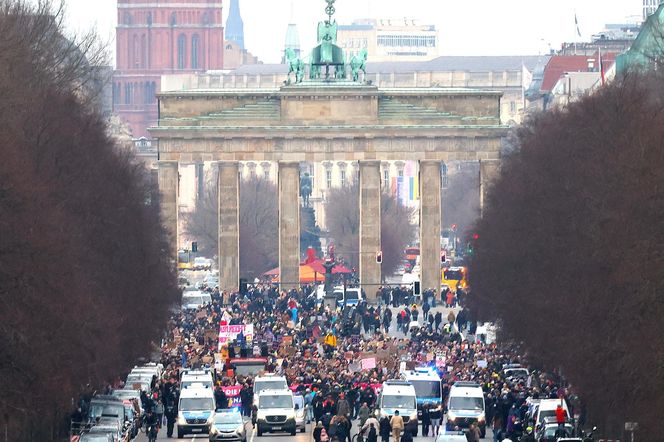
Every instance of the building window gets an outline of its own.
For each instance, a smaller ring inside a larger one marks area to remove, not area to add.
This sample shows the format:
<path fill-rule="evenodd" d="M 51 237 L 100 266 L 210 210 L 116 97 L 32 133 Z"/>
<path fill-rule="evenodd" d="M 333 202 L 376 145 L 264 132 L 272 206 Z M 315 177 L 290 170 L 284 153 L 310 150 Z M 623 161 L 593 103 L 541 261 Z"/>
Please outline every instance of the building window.
<path fill-rule="evenodd" d="M 140 51 L 139 46 L 138 36 L 134 34 L 132 41 L 132 48 L 130 62 L 130 66 L 131 68 L 135 68 L 139 66 Z"/>
<path fill-rule="evenodd" d="M 265 181 L 269 181 L 270 177 L 270 170 L 266 168 L 265 167 L 263 171 L 264 179 Z"/>
<path fill-rule="evenodd" d="M 147 65 L 147 39 L 145 34 L 144 33 L 141 37 L 141 48 L 140 67 L 144 69 Z"/>
<path fill-rule="evenodd" d="M 384 183 L 388 183 L 389 185 L 390 179 L 390 172 L 388 168 L 385 168 L 383 172 L 383 179 Z"/>
<path fill-rule="evenodd" d="M 517 109 L 516 103 L 515 101 L 511 101 L 510 104 L 510 113 L 512 114 L 516 113 Z"/>
<path fill-rule="evenodd" d="M 346 170 L 342 169 L 340 172 L 340 183 L 341 187 L 345 187 L 346 185 Z"/>
<path fill-rule="evenodd" d="M 326 170 L 326 187 L 327 189 L 331 189 L 332 187 L 332 171 L 330 170 Z"/>
<path fill-rule="evenodd" d="M 125 12 L 124 15 L 124 24 L 129 25 L 131 25 L 133 21 L 132 15 L 128 12 Z"/>
<path fill-rule="evenodd" d="M 177 69 L 185 69 L 186 61 L 186 37 L 183 33 L 178 37 L 177 64 Z"/>
<path fill-rule="evenodd" d="M 398 171 L 398 175 L 399 177 L 403 177 L 404 175 L 404 170 L 400 168 Z"/>
<path fill-rule="evenodd" d="M 198 34 L 196 34 L 192 36 L 191 62 L 191 69 L 198 69 L 199 65 L 199 53 L 200 39 Z"/>
<path fill-rule="evenodd" d="M 441 167 L 442 183 L 442 187 L 443 189 L 447 189 L 449 184 L 448 170 L 447 165 L 443 163 Z"/>

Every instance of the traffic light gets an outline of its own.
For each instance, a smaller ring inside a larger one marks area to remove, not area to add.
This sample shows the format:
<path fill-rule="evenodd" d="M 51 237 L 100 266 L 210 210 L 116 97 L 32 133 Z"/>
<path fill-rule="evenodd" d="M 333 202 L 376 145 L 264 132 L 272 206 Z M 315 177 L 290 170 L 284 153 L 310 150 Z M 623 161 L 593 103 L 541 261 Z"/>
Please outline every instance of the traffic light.
<path fill-rule="evenodd" d="M 376 251 L 376 263 L 382 264 L 382 251 L 378 251 L 377 253 Z"/>
<path fill-rule="evenodd" d="M 418 296 L 421 295 L 421 290 L 420 281 L 414 281 L 413 284 L 413 294 L 414 296 Z"/>
<path fill-rule="evenodd" d="M 191 248 L 192 252 L 197 253 L 198 251 L 198 243 L 196 242 L 192 242 Z"/>
<path fill-rule="evenodd" d="M 475 240 L 475 241 L 479 239 L 479 235 L 478 233 L 474 233 L 472 236 L 472 239 Z"/>
<path fill-rule="evenodd" d="M 441 264 L 445 264 L 447 260 L 446 259 L 446 252 L 441 250 L 440 257 Z"/>
<path fill-rule="evenodd" d="M 248 285 L 247 280 L 243 278 L 241 278 L 239 282 L 239 290 L 241 294 L 245 294 L 247 293 Z"/>

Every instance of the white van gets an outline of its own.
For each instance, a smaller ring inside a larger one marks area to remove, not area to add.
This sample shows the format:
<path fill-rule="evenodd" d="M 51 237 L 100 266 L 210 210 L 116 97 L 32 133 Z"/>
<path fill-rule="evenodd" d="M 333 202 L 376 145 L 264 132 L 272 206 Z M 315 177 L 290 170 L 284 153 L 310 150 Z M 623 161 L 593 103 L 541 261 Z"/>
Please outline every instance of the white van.
<path fill-rule="evenodd" d="M 570 417 L 570 413 L 567 404 L 565 400 L 555 399 L 542 399 L 537 403 L 535 405 L 535 409 L 534 413 L 535 417 L 535 429 L 537 430 L 539 426 L 543 424 L 546 418 L 556 417 L 556 409 L 561 404 L 566 414 L 567 419 L 571 418 Z"/>
<path fill-rule="evenodd" d="M 181 390 L 178 407 L 177 428 L 178 438 L 182 439 L 184 435 L 193 433 L 200 434 L 209 433 L 210 427 L 214 421 L 215 408 L 215 402 L 213 390 L 209 388 L 201 388 L 190 387 Z"/>
<path fill-rule="evenodd" d="M 212 378 L 208 375 L 200 375 L 184 374 L 181 379 L 180 385 L 181 389 L 184 389 L 192 387 L 206 388 L 213 389 L 214 385 Z"/>
<path fill-rule="evenodd" d="M 453 431 L 456 427 L 460 429 L 467 428 L 472 424 L 478 424 L 483 439 L 486 433 L 486 421 L 484 395 L 481 386 L 475 382 L 458 381 L 454 383 L 450 390 L 447 402 L 447 412 L 446 431 Z"/>
<path fill-rule="evenodd" d="M 260 395 L 262 391 L 267 390 L 288 390 L 287 382 L 285 377 L 272 374 L 263 374 L 265 375 L 257 376 L 254 380 L 253 387 L 254 397 Z"/>
<path fill-rule="evenodd" d="M 364 299 L 363 294 L 360 288 L 344 288 L 344 286 L 336 286 L 333 292 L 337 299 L 337 305 L 342 306 L 354 306 L 360 303 Z"/>
<path fill-rule="evenodd" d="M 417 419 L 417 398 L 415 389 L 410 382 L 402 380 L 388 380 L 382 384 L 381 391 L 378 400 L 378 407 L 380 411 L 380 418 L 386 416 L 390 419 L 397 410 L 406 424 L 410 419 Z"/>
<path fill-rule="evenodd" d="M 256 400 L 256 404 L 258 409 L 257 414 L 256 433 L 260 438 L 264 433 L 285 432 L 290 433 L 291 437 L 296 435 L 296 414 L 294 404 L 293 393 L 288 389 L 274 390 L 269 389 L 267 390 L 262 390 Z"/>

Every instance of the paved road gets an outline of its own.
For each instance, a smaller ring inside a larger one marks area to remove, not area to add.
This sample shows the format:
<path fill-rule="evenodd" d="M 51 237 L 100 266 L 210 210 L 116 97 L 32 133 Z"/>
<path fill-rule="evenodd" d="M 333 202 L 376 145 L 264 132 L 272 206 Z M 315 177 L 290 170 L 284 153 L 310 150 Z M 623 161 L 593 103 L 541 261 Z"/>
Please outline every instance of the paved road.
<path fill-rule="evenodd" d="M 251 425 L 247 422 L 247 428 L 249 431 L 247 434 L 247 442 L 270 442 L 274 441 L 281 442 L 309 442 L 313 441 L 311 431 L 313 430 L 312 425 L 307 425 L 307 431 L 304 433 L 299 433 L 295 436 L 290 436 L 290 434 L 275 434 L 269 433 L 259 437 L 250 429 Z M 166 430 L 165 427 L 159 432 L 158 440 L 171 441 L 194 442 L 201 442 L 208 439 L 208 435 L 189 435 L 182 439 L 176 439 L 177 429 L 174 432 L 174 438 L 170 439 L 166 438 Z M 427 437 L 420 436 L 413 439 L 416 442 L 434 442 L 433 436 Z M 356 435 L 359 421 L 353 421 L 352 435 Z M 135 442 L 146 442 L 147 439 L 142 433 L 135 440 Z M 493 440 L 489 430 L 487 436 L 483 441 L 489 441 Z"/>

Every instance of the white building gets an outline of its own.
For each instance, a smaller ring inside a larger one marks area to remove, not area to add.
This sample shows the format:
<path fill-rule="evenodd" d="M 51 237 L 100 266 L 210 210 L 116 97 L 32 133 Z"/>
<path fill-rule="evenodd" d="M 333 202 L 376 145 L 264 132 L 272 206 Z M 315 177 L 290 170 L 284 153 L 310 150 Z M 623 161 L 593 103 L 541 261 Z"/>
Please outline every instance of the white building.
<path fill-rule="evenodd" d="M 660 4 L 664 3 L 664 0 L 643 0 L 643 19 L 645 22 L 646 18 L 655 12 Z"/>
<path fill-rule="evenodd" d="M 366 49 L 368 53 L 368 59 L 375 62 L 380 61 L 427 61 L 436 58 L 439 54 L 438 32 L 435 25 L 420 25 L 415 20 L 403 19 L 383 19 L 377 20 L 373 19 L 355 20 L 351 25 L 339 25 L 338 30 L 337 42 L 350 56 L 357 55 L 362 49 Z"/>

